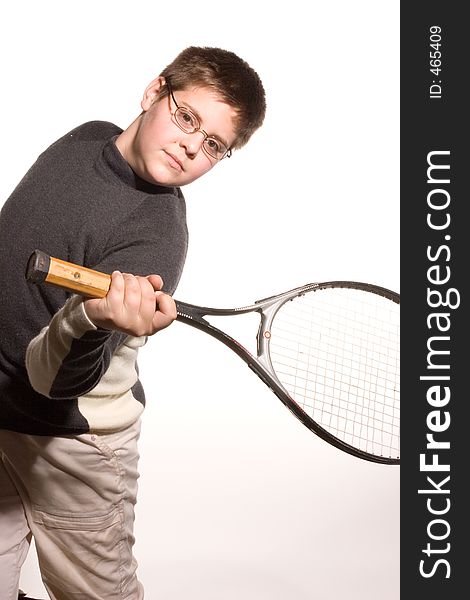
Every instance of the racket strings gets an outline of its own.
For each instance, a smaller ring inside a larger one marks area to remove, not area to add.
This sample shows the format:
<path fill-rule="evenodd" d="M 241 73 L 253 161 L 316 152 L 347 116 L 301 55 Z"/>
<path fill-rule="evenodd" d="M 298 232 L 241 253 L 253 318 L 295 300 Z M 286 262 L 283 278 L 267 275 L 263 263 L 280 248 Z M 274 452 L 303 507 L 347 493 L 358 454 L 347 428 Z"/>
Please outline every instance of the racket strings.
<path fill-rule="evenodd" d="M 399 306 L 387 299 L 372 293 L 357 289 L 335 288 L 310 292 L 284 304 L 276 314 L 270 332 L 270 356 L 273 367 L 279 380 L 292 397 L 311 418 L 333 436 L 365 452 L 379 456 L 399 457 L 399 424 L 400 420 L 399 383 Z"/>

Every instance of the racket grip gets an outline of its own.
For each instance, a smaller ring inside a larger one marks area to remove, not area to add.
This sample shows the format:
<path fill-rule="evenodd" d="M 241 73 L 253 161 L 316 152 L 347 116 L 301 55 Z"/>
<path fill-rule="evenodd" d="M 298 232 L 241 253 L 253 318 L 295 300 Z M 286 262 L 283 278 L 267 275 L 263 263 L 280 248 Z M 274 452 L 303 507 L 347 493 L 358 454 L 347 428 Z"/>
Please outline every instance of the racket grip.
<path fill-rule="evenodd" d="M 52 257 L 48 255 L 40 250 L 35 250 L 31 255 L 28 261 L 26 271 L 26 280 L 32 283 L 40 284 L 45 282 L 78 294 L 93 298 L 102 298 L 106 296 L 110 287 L 111 277 L 110 275 Z"/>

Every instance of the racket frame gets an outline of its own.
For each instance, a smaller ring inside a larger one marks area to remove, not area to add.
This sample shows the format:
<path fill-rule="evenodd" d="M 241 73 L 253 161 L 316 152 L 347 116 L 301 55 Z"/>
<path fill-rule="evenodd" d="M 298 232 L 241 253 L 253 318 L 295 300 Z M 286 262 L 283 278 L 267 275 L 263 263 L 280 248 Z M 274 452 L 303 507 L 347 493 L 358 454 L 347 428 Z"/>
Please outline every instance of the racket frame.
<path fill-rule="evenodd" d="M 272 365 L 270 354 L 270 331 L 275 315 L 284 304 L 307 293 L 329 288 L 346 288 L 366 291 L 377 294 L 398 304 L 401 302 L 399 294 L 383 287 L 368 283 L 345 281 L 328 281 L 330 282 L 312 283 L 298 287 L 280 294 L 256 301 L 255 304 L 239 308 L 226 309 L 203 307 L 179 301 L 176 301 L 178 321 L 185 323 L 210 335 L 224 344 L 237 354 L 248 366 L 275 394 L 292 413 L 309 429 L 325 441 L 341 450 L 359 458 L 382 464 L 400 464 L 400 459 L 396 457 L 383 456 L 366 452 L 353 446 L 331 434 L 308 415 L 291 396 L 279 380 Z M 230 316 L 258 312 L 260 321 L 256 339 L 257 345 L 257 353 L 256 357 L 239 342 L 227 333 L 211 324 L 205 317 Z"/>

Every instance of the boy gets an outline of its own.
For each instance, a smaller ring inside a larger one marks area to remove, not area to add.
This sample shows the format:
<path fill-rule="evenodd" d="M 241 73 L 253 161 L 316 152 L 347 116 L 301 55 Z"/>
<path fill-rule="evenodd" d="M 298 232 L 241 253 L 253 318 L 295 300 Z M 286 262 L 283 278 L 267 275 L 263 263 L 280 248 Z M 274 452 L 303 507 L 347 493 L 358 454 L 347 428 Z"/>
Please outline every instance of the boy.
<path fill-rule="evenodd" d="M 145 396 L 137 374 L 137 349 L 152 335 L 170 324 L 177 315 L 171 296 L 180 278 L 187 250 L 185 206 L 180 187 L 197 179 L 245 143 L 265 119 L 265 93 L 257 73 L 235 54 L 216 48 L 190 47 L 183 51 L 146 89 L 141 103 L 142 112 L 124 132 L 111 123 L 91 122 L 78 127 L 56 142 L 41 155 L 7 201 L 0 214 L 0 321 L 2 325 L 0 364 L 0 600 L 17 599 L 19 572 L 34 534 L 44 586 L 53 600 L 143 599 L 143 589 L 136 576 L 136 562 L 132 555 L 134 510 L 137 490 L 138 437 Z M 37 247 L 55 256 L 113 274 L 107 298 L 86 300 L 49 286 L 28 286 L 23 275 L 28 256 Z"/>

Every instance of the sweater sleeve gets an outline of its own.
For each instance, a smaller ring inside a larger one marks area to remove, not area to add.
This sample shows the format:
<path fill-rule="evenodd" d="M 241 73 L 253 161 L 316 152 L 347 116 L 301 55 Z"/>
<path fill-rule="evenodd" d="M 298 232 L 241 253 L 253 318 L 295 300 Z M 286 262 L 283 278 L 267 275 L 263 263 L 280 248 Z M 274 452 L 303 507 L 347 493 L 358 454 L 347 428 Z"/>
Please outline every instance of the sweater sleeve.
<path fill-rule="evenodd" d="M 86 394 L 97 385 L 108 367 L 115 349 L 127 337 L 126 335 L 97 328 L 88 318 L 84 310 L 83 299 L 78 296 L 72 296 L 54 316 L 49 325 L 42 330 L 28 345 L 25 359 L 26 367 L 31 385 L 39 393 L 50 398 L 75 398 Z"/>

